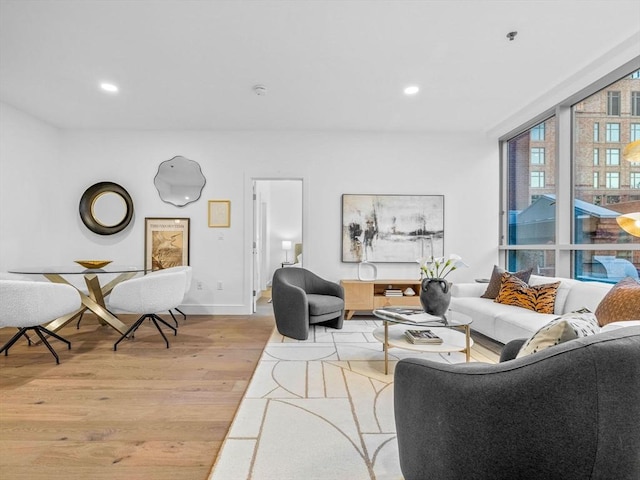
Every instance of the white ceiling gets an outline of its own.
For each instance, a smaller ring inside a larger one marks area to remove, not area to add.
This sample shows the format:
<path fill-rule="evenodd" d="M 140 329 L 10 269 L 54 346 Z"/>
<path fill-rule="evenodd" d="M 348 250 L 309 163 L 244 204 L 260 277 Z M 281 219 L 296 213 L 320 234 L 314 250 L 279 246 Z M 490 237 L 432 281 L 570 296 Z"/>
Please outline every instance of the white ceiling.
<path fill-rule="evenodd" d="M 361 0 L 0 0 L 0 100 L 62 128 L 348 130 L 399 131 L 488 131 L 606 55 L 618 45 L 637 42 L 640 56 L 640 0 L 543 0 L 531 1 L 451 0 L 447 1 Z M 104 80 L 120 85 L 119 95 L 101 93 L 97 85 Z M 401 93 L 408 84 L 420 84 L 421 92 L 412 98 Z M 268 89 L 265 96 L 254 95 L 252 86 L 263 83 Z M 516 41 L 508 41 L 506 33 L 517 29 Z"/>

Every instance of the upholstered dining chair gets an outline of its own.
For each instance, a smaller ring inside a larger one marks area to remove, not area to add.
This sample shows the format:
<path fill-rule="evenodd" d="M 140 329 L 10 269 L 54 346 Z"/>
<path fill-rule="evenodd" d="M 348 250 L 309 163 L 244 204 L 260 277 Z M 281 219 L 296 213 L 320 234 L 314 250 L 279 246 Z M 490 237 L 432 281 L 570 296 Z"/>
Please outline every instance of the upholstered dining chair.
<path fill-rule="evenodd" d="M 159 324 L 159 322 L 170 328 L 176 336 L 177 329 L 162 319 L 158 314 L 175 308 L 180 305 L 184 297 L 186 280 L 186 272 L 182 271 L 157 275 L 147 275 L 125 281 L 115 286 L 109 297 L 108 303 L 110 311 L 136 313 L 141 314 L 140 318 L 114 343 L 114 352 L 119 343 L 130 335 L 133 339 L 135 332 L 146 319 L 150 320 L 155 326 L 165 341 L 167 348 L 169 348 L 169 343 Z"/>
<path fill-rule="evenodd" d="M 602 480 L 640 478 L 640 334 L 640 326 L 622 328 L 569 341 L 520 358 L 514 358 L 523 342 L 517 340 L 506 344 L 499 364 L 470 363 L 450 365 L 417 358 L 402 359 L 396 365 L 394 381 L 394 406 L 400 464 L 405 480 L 436 479 L 440 480 L 483 479 L 502 480 L 523 479 Z"/>
<path fill-rule="evenodd" d="M 272 283 L 272 303 L 277 328 L 280 334 L 295 339 L 304 340 L 308 338 L 310 324 L 319 324 L 338 329 L 342 328 L 344 316 L 344 290 L 341 285 L 324 279 L 310 271 L 303 268 L 280 268 L 275 271 Z"/>
<path fill-rule="evenodd" d="M 42 342 L 54 356 L 56 364 L 60 363 L 57 353 L 46 339 L 45 334 L 67 344 L 69 350 L 71 347 L 71 343 L 58 334 L 51 331 L 42 325 L 80 308 L 81 304 L 81 299 L 76 289 L 69 285 L 51 283 L 47 282 L 26 280 L 0 280 L 0 327 L 16 327 L 20 330 L 0 349 L 0 353 L 4 351 L 6 356 L 9 350 L 21 336 L 25 336 L 29 345 L 32 343 L 27 334 L 29 330 L 35 332 Z"/>
<path fill-rule="evenodd" d="M 184 291 L 185 297 L 190 288 L 192 280 L 192 266 L 177 266 L 175 267 L 171 267 L 164 269 L 158 270 L 148 273 L 148 275 L 160 275 L 168 273 L 179 272 L 185 272 L 186 276 L 185 293 Z M 174 321 L 176 327 L 178 327 L 178 323 L 173 311 L 174 310 L 181 314 L 185 321 L 187 317 L 186 314 L 177 307 L 169 310 L 170 315 Z"/>

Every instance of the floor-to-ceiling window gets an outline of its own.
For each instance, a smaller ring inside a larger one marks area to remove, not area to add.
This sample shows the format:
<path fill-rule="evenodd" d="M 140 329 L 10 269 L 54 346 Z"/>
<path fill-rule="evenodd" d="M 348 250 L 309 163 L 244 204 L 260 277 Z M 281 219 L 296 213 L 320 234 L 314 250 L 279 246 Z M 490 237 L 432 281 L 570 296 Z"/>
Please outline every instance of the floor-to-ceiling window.
<path fill-rule="evenodd" d="M 568 100 L 501 141 L 503 184 L 503 222 L 501 246 L 508 269 L 515 270 L 532 267 L 537 274 L 571 276 L 578 279 L 614 282 L 626 276 L 637 278 L 640 267 L 640 238 L 637 227 L 629 228 L 628 218 L 640 217 L 640 162 L 629 161 L 624 154 L 626 146 L 640 137 L 640 69 L 601 85 L 581 97 Z"/>

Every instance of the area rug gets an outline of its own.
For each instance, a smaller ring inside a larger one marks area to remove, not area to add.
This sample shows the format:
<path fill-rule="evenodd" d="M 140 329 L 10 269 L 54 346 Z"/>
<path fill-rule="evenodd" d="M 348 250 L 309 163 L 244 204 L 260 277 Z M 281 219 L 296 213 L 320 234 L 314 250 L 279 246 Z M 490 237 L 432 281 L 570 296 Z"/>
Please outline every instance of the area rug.
<path fill-rule="evenodd" d="M 308 341 L 296 341 L 275 333 L 267 345 L 208 480 L 401 480 L 396 438 L 393 405 L 393 370 L 398 359 L 409 357 L 428 358 L 437 362 L 456 363 L 465 361 L 464 353 L 426 354 L 390 348 L 389 376 L 384 374 L 384 355 L 381 344 L 373 336 L 371 332 L 382 323 L 375 320 L 350 320 L 339 330 L 322 327 L 312 328 Z"/>

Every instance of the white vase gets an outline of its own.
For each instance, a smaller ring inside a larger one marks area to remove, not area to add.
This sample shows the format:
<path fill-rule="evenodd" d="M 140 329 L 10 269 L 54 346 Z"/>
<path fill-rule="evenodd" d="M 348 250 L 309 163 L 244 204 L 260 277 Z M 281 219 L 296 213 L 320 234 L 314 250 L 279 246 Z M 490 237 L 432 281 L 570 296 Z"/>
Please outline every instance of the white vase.
<path fill-rule="evenodd" d="M 377 278 L 377 269 L 376 265 L 365 260 L 358 264 L 358 279 L 361 281 L 375 281 Z"/>

